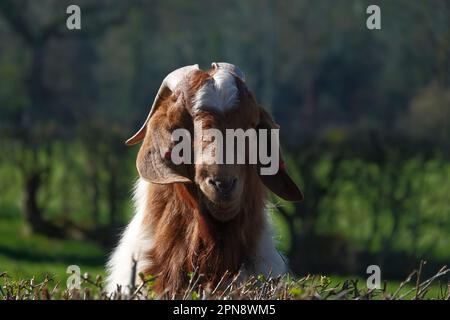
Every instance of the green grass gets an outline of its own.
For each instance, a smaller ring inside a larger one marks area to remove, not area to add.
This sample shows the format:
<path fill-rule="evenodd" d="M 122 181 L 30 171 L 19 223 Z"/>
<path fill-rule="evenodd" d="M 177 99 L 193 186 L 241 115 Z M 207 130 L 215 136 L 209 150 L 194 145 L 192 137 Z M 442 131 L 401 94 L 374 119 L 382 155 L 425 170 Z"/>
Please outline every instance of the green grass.
<path fill-rule="evenodd" d="M 429 287 L 424 297 L 424 298 L 429 299 L 440 299 L 442 296 L 444 291 L 449 289 L 447 287 L 449 284 L 445 282 L 445 277 L 443 282 L 441 278 L 433 282 Z M 366 283 L 366 279 L 358 277 L 346 277 L 337 275 L 329 276 L 330 282 L 330 286 L 340 286 L 350 279 L 357 282 L 360 287 L 364 287 Z M 399 296 L 405 294 L 405 299 L 410 299 L 414 298 L 415 293 L 416 279 L 414 278 L 409 282 L 404 284 L 401 290 L 398 291 Z M 382 285 L 381 283 L 382 290 L 385 284 L 386 286 L 385 292 L 393 294 L 400 286 L 402 281 L 390 280 L 384 282 L 382 278 Z"/>
<path fill-rule="evenodd" d="M 36 280 L 42 280 L 47 276 L 51 276 L 57 281 L 65 281 L 67 278 L 66 270 L 69 265 L 78 265 L 83 273 L 104 275 L 104 267 L 107 257 L 105 250 L 98 246 L 84 241 L 68 240 L 60 240 L 50 239 L 43 236 L 31 234 L 26 230 L 22 221 L 18 219 L 8 218 L 0 218 L 0 272 L 7 272 L 8 276 L 15 279 L 35 277 Z"/>
<path fill-rule="evenodd" d="M 28 279 L 14 280 L 0 273 L 0 300 L 23 299 L 74 299 L 78 300 L 128 299 L 172 299 L 195 300 L 220 299 L 281 300 L 403 300 L 427 299 L 450 300 L 449 288 L 445 285 L 439 293 L 433 296 L 428 289 L 428 280 L 423 280 L 414 285 L 403 287 L 400 291 L 392 284 L 393 288 L 369 289 L 362 283 L 352 280 L 344 280 L 343 282 L 323 276 L 308 276 L 298 279 L 294 279 L 288 276 L 267 279 L 261 276 L 250 278 L 244 282 L 236 281 L 237 277 L 219 287 L 209 289 L 198 285 L 202 275 L 196 274 L 190 274 L 189 286 L 175 295 L 159 294 L 153 290 L 155 278 L 151 277 L 141 277 L 142 283 L 132 289 L 131 293 L 127 294 L 124 290 L 118 290 L 111 296 L 102 289 L 101 281 L 97 278 L 83 276 L 79 288 L 68 290 L 62 285 L 55 287 L 53 281 L 46 280 L 39 282 Z M 445 274 L 450 269 L 446 269 Z"/>

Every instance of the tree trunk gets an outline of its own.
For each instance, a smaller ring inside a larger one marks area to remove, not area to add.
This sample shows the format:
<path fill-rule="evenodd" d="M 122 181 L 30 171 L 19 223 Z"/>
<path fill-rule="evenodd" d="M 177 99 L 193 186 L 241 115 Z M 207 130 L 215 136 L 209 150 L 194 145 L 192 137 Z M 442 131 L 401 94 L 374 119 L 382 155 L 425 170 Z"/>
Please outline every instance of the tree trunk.
<path fill-rule="evenodd" d="M 25 218 L 31 228 L 33 232 L 40 232 L 43 225 L 42 212 L 38 204 L 38 193 L 41 186 L 42 180 L 41 174 L 38 172 L 33 172 L 25 176 L 25 185 L 24 208 L 24 212 Z"/>
<path fill-rule="evenodd" d="M 24 204 L 24 213 L 26 221 L 30 227 L 32 232 L 58 238 L 64 238 L 65 234 L 63 230 L 52 224 L 47 222 L 43 219 L 42 212 L 41 208 L 39 207 L 38 198 L 39 192 L 43 184 L 43 179 L 44 171 L 33 171 L 30 173 L 25 173 L 25 187 Z"/>

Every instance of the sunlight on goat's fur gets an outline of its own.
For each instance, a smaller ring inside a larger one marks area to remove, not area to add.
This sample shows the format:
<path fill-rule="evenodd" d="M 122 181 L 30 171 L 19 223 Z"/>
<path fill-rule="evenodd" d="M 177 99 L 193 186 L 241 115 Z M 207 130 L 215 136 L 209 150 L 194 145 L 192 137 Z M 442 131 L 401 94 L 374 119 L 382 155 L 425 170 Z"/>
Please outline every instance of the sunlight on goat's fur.
<path fill-rule="evenodd" d="M 180 68 L 167 76 L 160 88 L 144 125 L 126 144 L 134 144 L 143 141 L 137 157 L 137 168 L 140 176 L 134 191 L 135 215 L 123 233 L 120 241 L 108 263 L 108 291 L 113 292 L 119 286 L 127 292 L 142 284 L 142 276 L 155 276 L 153 288 L 158 295 L 179 296 L 191 283 L 188 274 L 198 273 L 197 284 L 211 288 L 221 287 L 244 280 L 253 275 L 276 276 L 285 274 L 288 270 L 285 260 L 276 249 L 271 230 L 271 224 L 266 207 L 266 187 L 286 200 L 297 201 L 304 199 L 302 194 L 285 170 L 280 152 L 280 167 L 274 175 L 266 176 L 259 175 L 260 164 L 174 164 L 165 155 L 172 149 L 171 132 L 177 128 L 182 128 L 192 131 L 195 126 L 220 130 L 258 128 L 269 129 L 278 127 L 268 113 L 256 103 L 254 96 L 246 87 L 242 71 L 229 63 L 213 64 L 213 69 L 205 72 L 194 66 Z M 207 148 L 208 143 L 196 137 L 193 143 L 195 150 Z"/>

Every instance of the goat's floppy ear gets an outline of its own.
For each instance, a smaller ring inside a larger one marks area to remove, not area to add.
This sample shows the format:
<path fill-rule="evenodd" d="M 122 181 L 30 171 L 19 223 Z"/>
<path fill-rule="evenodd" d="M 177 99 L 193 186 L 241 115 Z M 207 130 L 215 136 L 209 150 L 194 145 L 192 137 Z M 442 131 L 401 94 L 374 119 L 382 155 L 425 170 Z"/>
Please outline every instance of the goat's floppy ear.
<path fill-rule="evenodd" d="M 169 121 L 164 114 L 155 114 L 149 122 L 146 135 L 138 154 L 136 164 L 140 177 L 149 182 L 158 184 L 181 183 L 189 183 L 193 182 L 189 179 L 188 164 L 175 165 L 171 160 L 171 152 L 173 144 L 171 137 L 171 133 L 169 129 Z"/>
<path fill-rule="evenodd" d="M 279 169 L 276 174 L 272 175 L 263 175 L 259 174 L 260 178 L 267 188 L 282 198 L 289 201 L 302 201 L 304 197 L 302 192 L 288 174 L 286 170 L 282 155 L 281 150 L 279 150 Z M 256 129 L 279 129 L 279 125 L 277 125 L 269 114 L 261 107 L 259 107 L 259 114 L 260 112 L 259 123 Z M 271 135 L 268 134 L 269 140 Z M 268 141 L 267 143 L 269 144 L 272 142 Z M 258 167 L 258 172 L 260 169 Z"/>

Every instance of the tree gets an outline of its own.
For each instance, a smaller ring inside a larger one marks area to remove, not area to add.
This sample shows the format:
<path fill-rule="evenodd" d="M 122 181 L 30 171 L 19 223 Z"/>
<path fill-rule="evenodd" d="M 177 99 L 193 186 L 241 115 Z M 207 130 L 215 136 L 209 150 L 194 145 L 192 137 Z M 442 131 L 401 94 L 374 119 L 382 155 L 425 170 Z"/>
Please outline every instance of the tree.
<path fill-rule="evenodd" d="M 55 86 L 49 87 L 47 76 L 49 71 L 46 64 L 52 40 L 68 38 L 69 36 L 82 37 L 97 37 L 103 35 L 111 26 L 125 22 L 129 10 L 138 2 L 132 1 L 125 3 L 117 1 L 113 3 L 107 1 L 87 2 L 82 7 L 82 13 L 84 17 L 85 28 L 72 35 L 66 28 L 64 6 L 69 4 L 58 1 L 37 2 L 4 0 L 0 2 L 0 13 L 11 29 L 22 41 L 23 47 L 29 54 L 29 66 L 26 70 L 24 93 L 28 98 L 28 103 L 15 115 L 19 120 L 13 124 L 9 123 L 7 132 L 10 139 L 22 147 L 16 149 L 20 153 L 16 158 L 21 169 L 24 183 L 24 215 L 33 231 L 53 235 L 61 235 L 60 231 L 50 223 L 44 220 L 42 207 L 38 200 L 40 191 L 51 169 L 52 148 L 51 143 L 62 137 L 67 130 L 67 125 L 73 125 L 73 119 L 76 108 L 66 109 L 70 113 L 62 113 L 54 106 L 59 98 Z M 39 9 L 43 8 L 52 14 L 45 15 Z M 71 55 L 71 51 L 67 51 L 63 54 Z"/>

